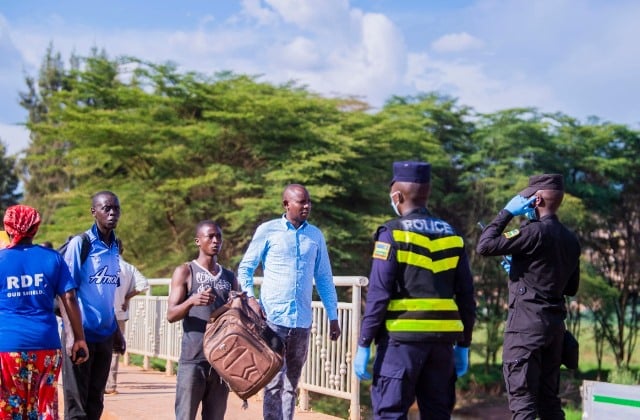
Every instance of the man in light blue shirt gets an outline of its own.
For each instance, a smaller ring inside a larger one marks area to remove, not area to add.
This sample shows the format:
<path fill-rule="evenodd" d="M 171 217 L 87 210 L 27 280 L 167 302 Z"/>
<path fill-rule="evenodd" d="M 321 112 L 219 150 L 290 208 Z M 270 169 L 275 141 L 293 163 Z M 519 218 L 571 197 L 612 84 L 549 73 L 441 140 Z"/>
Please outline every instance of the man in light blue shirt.
<path fill-rule="evenodd" d="M 306 360 L 308 344 L 312 321 L 311 303 L 314 277 L 317 290 L 330 320 L 330 339 L 337 340 L 341 334 L 337 318 L 337 297 L 325 240 L 321 230 L 307 222 L 311 207 L 311 199 L 305 187 L 299 184 L 289 184 L 283 192 L 283 205 L 286 213 L 280 218 L 263 223 L 257 229 L 238 269 L 238 280 L 243 290 L 253 297 L 254 272 L 261 263 L 264 275 L 260 293 L 260 300 L 271 328 L 278 334 L 285 344 L 284 364 L 282 369 L 266 387 L 263 403 L 263 416 L 265 420 L 293 419 L 296 400 L 296 391 L 302 368 Z"/>

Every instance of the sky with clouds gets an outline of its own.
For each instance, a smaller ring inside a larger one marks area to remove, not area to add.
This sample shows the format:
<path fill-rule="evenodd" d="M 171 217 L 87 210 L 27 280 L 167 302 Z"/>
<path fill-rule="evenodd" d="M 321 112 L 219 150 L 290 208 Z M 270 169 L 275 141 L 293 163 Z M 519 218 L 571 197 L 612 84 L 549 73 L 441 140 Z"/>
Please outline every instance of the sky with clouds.
<path fill-rule="evenodd" d="M 224 70 L 260 76 L 261 80 L 276 83 L 294 80 L 315 92 L 329 96 L 357 96 L 379 109 L 391 95 L 410 95 L 437 90 L 482 113 L 514 107 L 535 107 L 544 112 L 561 112 L 585 121 L 590 116 L 640 129 L 637 103 L 640 98 L 640 41 L 640 2 L 633 0 L 234 0 L 112 0 L 108 2 L 9 0 L 0 2 L 0 139 L 14 155 L 28 143 L 28 133 L 21 125 L 28 115 L 18 104 L 18 92 L 25 89 L 24 75 L 36 75 L 49 43 L 67 60 L 71 54 L 88 55 L 92 47 L 106 50 L 110 57 L 129 55 L 159 63 L 173 60 L 183 69 L 211 74 Z"/>

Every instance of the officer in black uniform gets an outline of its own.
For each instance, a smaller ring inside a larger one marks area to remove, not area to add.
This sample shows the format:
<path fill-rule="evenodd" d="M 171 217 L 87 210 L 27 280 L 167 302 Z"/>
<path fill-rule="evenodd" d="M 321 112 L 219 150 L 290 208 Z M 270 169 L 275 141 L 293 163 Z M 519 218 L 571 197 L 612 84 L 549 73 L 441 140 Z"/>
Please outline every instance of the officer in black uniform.
<path fill-rule="evenodd" d="M 566 314 L 564 295 L 574 295 L 578 290 L 580 246 L 576 236 L 561 223 L 555 214 L 564 197 L 563 177 L 557 174 L 543 174 L 530 177 L 529 186 L 514 197 L 489 225 L 483 230 L 477 245 L 477 252 L 483 256 L 512 255 L 509 277 L 509 306 L 503 346 L 503 372 L 506 384 L 510 408 L 514 419 L 565 419 L 558 395 L 562 349 Z M 528 215 L 529 220 L 519 228 L 503 233 L 506 226 L 516 215 Z"/>
<path fill-rule="evenodd" d="M 472 277 L 463 239 L 448 223 L 431 215 L 426 207 L 430 191 L 430 163 L 407 161 L 393 163 L 393 177 L 390 188 L 391 205 L 399 217 L 384 224 L 376 231 L 371 273 L 358 348 L 354 362 L 354 370 L 359 379 L 371 379 L 367 369 L 371 343 L 375 339 L 377 345 L 371 392 L 374 419 L 406 418 L 410 407 L 416 399 L 422 419 L 449 419 L 455 403 L 455 377 L 465 374 L 468 368 L 468 352 L 471 341 L 476 307 Z"/>

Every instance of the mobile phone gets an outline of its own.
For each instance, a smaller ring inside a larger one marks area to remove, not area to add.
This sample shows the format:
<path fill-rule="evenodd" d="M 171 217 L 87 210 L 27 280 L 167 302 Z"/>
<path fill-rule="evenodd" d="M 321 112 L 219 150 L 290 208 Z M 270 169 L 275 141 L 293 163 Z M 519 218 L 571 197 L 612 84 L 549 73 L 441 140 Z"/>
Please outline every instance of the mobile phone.
<path fill-rule="evenodd" d="M 72 360 L 73 363 L 76 363 L 79 358 L 83 358 L 86 357 L 86 353 L 84 349 L 81 348 L 76 351 L 75 356 Z"/>

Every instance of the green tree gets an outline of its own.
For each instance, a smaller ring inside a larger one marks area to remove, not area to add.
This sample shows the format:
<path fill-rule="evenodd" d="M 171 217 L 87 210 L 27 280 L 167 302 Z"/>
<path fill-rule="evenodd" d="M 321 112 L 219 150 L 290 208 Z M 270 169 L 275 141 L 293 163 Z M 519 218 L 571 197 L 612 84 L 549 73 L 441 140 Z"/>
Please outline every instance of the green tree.
<path fill-rule="evenodd" d="M 58 166 L 67 176 L 69 189 L 39 193 L 45 201 L 55 204 L 52 216 L 43 233 L 60 240 L 90 222 L 85 210 L 90 194 L 100 189 L 111 189 L 120 196 L 124 211 L 119 231 L 135 258 L 144 259 L 149 272 L 167 276 L 174 266 L 192 256 L 192 230 L 196 222 L 204 218 L 215 218 L 223 225 L 226 241 L 223 258 L 230 264 L 238 261 L 257 224 L 281 213 L 280 195 L 287 182 L 306 183 L 318 205 L 312 220 L 325 230 L 337 270 L 352 273 L 349 260 L 359 262 L 348 250 L 369 242 L 369 233 L 364 234 L 358 210 L 366 207 L 370 197 L 363 198 L 357 209 L 344 211 L 341 204 L 359 191 L 362 179 L 354 173 L 353 162 L 365 160 L 360 154 L 366 147 L 353 141 L 342 125 L 342 101 L 321 98 L 291 84 L 278 86 L 257 82 L 250 77 L 225 74 L 208 77 L 193 73 L 179 74 L 173 64 L 155 65 L 132 59 L 111 60 L 102 54 L 79 59 L 83 65 L 70 71 L 67 78 L 69 89 L 56 92 L 49 99 L 46 119 L 31 124 L 35 144 L 43 148 L 57 140 L 65 143 Z M 25 161 L 37 163 L 40 156 L 29 152 Z M 356 109 L 353 119 L 367 119 L 366 114 Z M 130 77 L 121 77 L 126 70 Z"/>
<path fill-rule="evenodd" d="M 598 380 L 602 378 L 603 368 L 602 364 L 607 337 L 614 334 L 612 322 L 616 308 L 616 303 L 619 299 L 620 295 L 620 291 L 616 288 L 609 285 L 593 266 L 589 265 L 582 270 L 580 287 L 581 303 L 588 308 L 591 315 L 591 321 L 594 323 L 593 336 L 595 347 Z"/>
<path fill-rule="evenodd" d="M 500 265 L 500 259 L 479 257 L 474 251 L 481 229 L 478 224 L 488 223 L 512 196 L 525 186 L 529 175 L 540 170 L 536 165 L 538 155 L 549 149 L 551 137 L 542 116 L 533 109 L 513 109 L 478 116 L 473 137 L 473 144 L 468 153 L 462 156 L 463 173 L 461 182 L 468 192 L 464 205 L 468 220 L 467 228 L 474 248 L 470 253 L 473 271 L 476 275 L 476 284 L 478 308 L 478 322 L 483 325 L 486 336 L 485 347 L 482 351 L 485 357 L 485 372 L 496 363 L 498 352 L 502 345 L 503 328 L 508 304 L 508 277 Z M 521 221 L 517 217 L 511 224 L 516 225 Z"/>
<path fill-rule="evenodd" d="M 46 142 L 38 138 L 38 133 L 31 130 L 31 141 L 27 150 L 26 157 L 18 163 L 25 192 L 25 201 L 39 209 L 46 223 L 50 214 L 51 203 L 40 199 L 52 192 L 62 191 L 70 187 L 67 176 L 61 167 L 62 156 L 67 150 L 67 144 L 60 139 L 50 139 Z M 54 93 L 68 89 L 66 72 L 60 53 L 54 53 L 53 45 L 49 45 L 39 71 L 37 80 L 31 76 L 27 76 L 25 80 L 27 87 L 27 92 L 19 92 L 20 100 L 20 105 L 28 111 L 28 117 L 27 126 L 47 121 L 51 98 Z"/>
<path fill-rule="evenodd" d="M 0 213 L 4 214 L 7 207 L 17 204 L 21 197 L 21 195 L 18 191 L 19 180 L 15 170 L 16 160 L 13 156 L 6 156 L 7 151 L 6 147 L 2 141 L 0 141 Z"/>
<path fill-rule="evenodd" d="M 623 126 L 595 121 L 589 125 L 571 127 L 565 135 L 579 145 L 580 154 L 574 161 L 575 166 L 569 177 L 575 181 L 576 194 L 581 197 L 586 209 L 586 222 L 580 232 L 587 260 L 595 269 L 606 286 L 614 288 L 619 292 L 612 311 L 605 316 L 600 311 L 601 304 L 591 307 L 594 318 L 600 323 L 601 331 L 612 350 L 619 368 L 628 368 L 637 343 L 639 321 L 638 292 L 640 284 L 640 262 L 638 262 L 640 246 L 640 189 L 638 185 L 640 178 L 640 133 Z M 599 300 L 600 296 L 592 296 L 585 291 L 585 300 Z"/>
<path fill-rule="evenodd" d="M 469 217 L 468 227 L 476 232 L 469 235 L 474 241 L 474 246 L 480 231 L 476 223 L 480 221 L 486 223 L 507 203 L 510 198 L 527 185 L 529 175 L 537 173 L 563 173 L 567 182 L 567 192 L 564 203 L 559 212 L 560 219 L 571 228 L 584 226 L 586 212 L 573 186 L 574 182 L 570 176 L 572 168 L 564 157 L 569 151 L 576 156 L 575 145 L 564 142 L 560 135 L 564 128 L 576 122 L 562 114 L 544 114 L 530 108 L 506 110 L 478 116 L 473 135 L 473 147 L 462 158 L 464 169 L 461 182 L 467 189 L 466 211 Z M 476 285 L 479 305 L 478 320 L 486 326 L 485 368 L 494 363 L 502 343 L 502 330 L 508 303 L 508 279 L 500 266 L 498 258 L 481 258 L 473 252 L 471 256 L 473 271 L 477 275 Z M 519 218 L 514 218 L 511 227 L 516 227 L 523 221 Z"/>
<path fill-rule="evenodd" d="M 305 183 L 315 203 L 311 221 L 322 228 L 327 238 L 336 275 L 368 274 L 373 231 L 392 216 L 387 189 L 393 160 L 424 159 L 433 163 L 433 182 L 429 208 L 436 215 L 450 221 L 466 238 L 480 304 L 479 317 L 490 333 L 485 351 L 485 365 L 496 363 L 506 306 L 506 279 L 496 259 L 477 258 L 473 251 L 479 232 L 477 221 L 488 221 L 537 172 L 555 172 L 564 174 L 567 193 L 559 214 L 562 221 L 579 233 L 585 253 L 585 267 L 593 266 L 598 278 L 620 291 L 615 310 L 608 320 L 616 329 L 601 328 L 622 364 L 630 359 L 637 335 L 638 241 L 638 133 L 623 126 L 593 122 L 584 125 L 563 114 L 545 114 L 526 107 L 479 115 L 455 100 L 435 93 L 391 98 L 379 112 L 371 113 L 367 104 L 350 98 L 323 98 L 294 83 L 279 85 L 261 82 L 258 78 L 226 72 L 210 75 L 179 71 L 175 63 L 153 64 L 130 57 L 112 58 L 94 49 L 88 57 L 73 56 L 68 69 L 50 47 L 37 80 L 28 77 L 22 103 L 30 112 L 31 143 L 22 164 L 26 201 L 42 210 L 45 217 L 40 236 L 58 243 L 92 223 L 88 208 L 91 193 L 110 188 L 121 198 L 124 213 L 117 233 L 125 240 L 131 260 L 150 276 L 168 276 L 176 265 L 193 257 L 193 228 L 200 219 L 211 218 L 221 223 L 225 234 L 222 262 L 232 267 L 239 261 L 257 225 L 282 213 L 281 193 L 287 182 Z"/>

